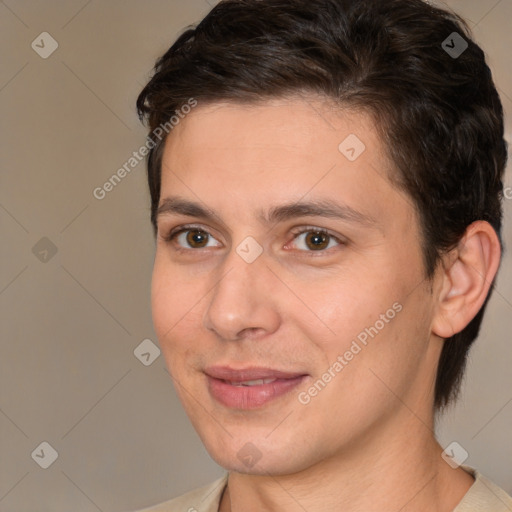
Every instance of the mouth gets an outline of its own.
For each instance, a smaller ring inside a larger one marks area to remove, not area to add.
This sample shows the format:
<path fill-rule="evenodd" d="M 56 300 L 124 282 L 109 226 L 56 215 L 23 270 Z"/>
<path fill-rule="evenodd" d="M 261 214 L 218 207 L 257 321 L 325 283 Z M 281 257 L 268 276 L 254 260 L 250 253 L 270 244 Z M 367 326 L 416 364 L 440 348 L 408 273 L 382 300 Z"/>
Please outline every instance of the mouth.
<path fill-rule="evenodd" d="M 293 389 L 298 386 L 307 378 L 309 374 L 287 372 L 268 368 L 256 367 L 240 369 L 224 366 L 216 366 L 205 369 L 210 394 L 216 401 L 229 408 L 245 410 L 259 408 L 274 400 L 287 394 Z"/>

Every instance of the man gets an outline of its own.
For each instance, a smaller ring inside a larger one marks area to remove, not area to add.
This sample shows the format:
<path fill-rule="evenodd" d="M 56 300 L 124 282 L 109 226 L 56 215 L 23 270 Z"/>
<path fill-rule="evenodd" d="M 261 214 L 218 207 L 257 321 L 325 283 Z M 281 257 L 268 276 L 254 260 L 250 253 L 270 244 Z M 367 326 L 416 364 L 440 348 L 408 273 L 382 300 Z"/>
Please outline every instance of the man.
<path fill-rule="evenodd" d="M 472 40 L 464 22 L 455 15 L 416 0 L 224 0 L 194 29 L 187 30 L 157 63 L 154 75 L 137 100 L 140 116 L 148 120 L 152 145 L 148 166 L 152 220 L 157 240 L 152 289 L 153 321 L 166 362 L 186 412 L 213 459 L 228 471 L 225 477 L 204 488 L 146 511 L 345 511 L 512 511 L 512 498 L 473 469 L 459 464 L 454 453 L 444 453 L 434 435 L 434 415 L 457 396 L 468 350 L 477 335 L 501 257 L 501 200 L 507 151 L 503 136 L 503 111 L 482 51 Z"/>

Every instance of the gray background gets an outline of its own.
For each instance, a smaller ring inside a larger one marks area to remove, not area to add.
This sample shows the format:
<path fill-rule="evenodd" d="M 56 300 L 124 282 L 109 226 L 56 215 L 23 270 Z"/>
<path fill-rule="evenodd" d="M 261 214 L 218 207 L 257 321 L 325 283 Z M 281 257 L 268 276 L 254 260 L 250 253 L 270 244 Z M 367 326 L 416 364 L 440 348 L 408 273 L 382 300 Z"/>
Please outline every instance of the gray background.
<path fill-rule="evenodd" d="M 153 245 L 143 161 L 101 201 L 93 198 L 92 190 L 102 185 L 144 143 L 146 132 L 138 123 L 133 104 L 154 63 L 186 25 L 199 21 L 213 5 L 204 0 L 108 0 L 31 1 L 7 0 L 0 3 L 0 29 L 2 64 L 0 72 L 2 171 L 0 199 L 1 249 L 0 299 L 2 314 L 0 372 L 0 511 L 117 511 L 130 510 L 158 502 L 210 481 L 224 473 L 209 458 L 179 405 L 162 356 L 146 367 L 133 353 L 144 338 L 155 341 L 149 305 Z M 473 350 L 462 401 L 441 420 L 438 430 L 443 446 L 456 439 L 470 454 L 467 461 L 512 494 L 512 343 L 512 269 L 510 252 L 505 257 L 480 338 Z M 466 17 L 488 55 L 507 115 L 507 138 L 511 142 L 512 76 L 510 60 L 512 0 L 454 0 L 447 3 Z M 30 45 L 45 30 L 59 43 L 56 51 L 44 60 Z M 512 247 L 512 178 L 508 167 L 505 242 Z M 58 459 L 45 470 L 38 465 L 51 452 L 37 447 L 45 440 L 58 452 Z M 53 255 L 47 239 L 51 241 L 58 251 Z"/>

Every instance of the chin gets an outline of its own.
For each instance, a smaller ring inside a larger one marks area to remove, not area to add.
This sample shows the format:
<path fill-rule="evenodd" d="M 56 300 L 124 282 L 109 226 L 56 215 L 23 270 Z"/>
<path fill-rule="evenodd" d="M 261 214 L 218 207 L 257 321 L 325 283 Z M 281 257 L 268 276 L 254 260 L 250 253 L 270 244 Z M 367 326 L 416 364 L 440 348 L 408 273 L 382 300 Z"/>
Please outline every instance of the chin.
<path fill-rule="evenodd" d="M 227 470 L 243 474 L 266 476 L 272 475 L 279 476 L 297 473 L 306 469 L 317 461 L 309 460 L 306 453 L 299 453 L 297 449 L 285 442 L 281 443 L 275 439 L 273 443 L 268 439 L 259 439 L 254 435 L 251 442 L 251 435 L 245 437 L 224 439 L 224 443 L 202 440 L 211 458 L 220 466 Z"/>
<path fill-rule="evenodd" d="M 265 463 L 261 460 L 253 466 L 251 467 L 242 462 L 236 457 L 228 457 L 224 456 L 214 457 L 212 455 L 213 460 L 221 467 L 228 471 L 242 474 L 258 476 L 280 476 L 293 474 L 307 468 L 298 468 L 288 461 L 286 463 L 283 461 L 271 461 L 267 460 Z"/>

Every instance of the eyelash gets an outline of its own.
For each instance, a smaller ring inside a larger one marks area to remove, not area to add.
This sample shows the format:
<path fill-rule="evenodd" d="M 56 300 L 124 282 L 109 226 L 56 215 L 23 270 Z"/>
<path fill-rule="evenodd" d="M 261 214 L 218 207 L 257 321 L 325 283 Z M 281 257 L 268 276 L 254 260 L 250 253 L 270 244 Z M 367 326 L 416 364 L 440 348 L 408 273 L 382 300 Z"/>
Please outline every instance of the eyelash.
<path fill-rule="evenodd" d="M 347 243 L 326 229 L 313 226 L 306 226 L 297 231 L 292 231 L 293 239 L 294 240 L 302 234 L 312 232 L 327 236 L 336 241 L 341 247 Z M 205 233 L 209 236 L 213 236 L 208 231 L 197 225 L 185 225 L 174 229 L 168 234 L 162 237 L 165 243 L 170 243 L 178 236 L 182 233 L 189 231 L 197 230 Z M 298 250 L 301 252 L 308 253 L 312 256 L 325 254 L 329 254 L 332 249 L 332 247 L 328 249 L 322 249 L 317 251 L 309 250 L 310 251 L 302 250 Z M 179 252 L 198 252 L 202 248 L 186 248 L 178 246 L 173 249 Z"/>

